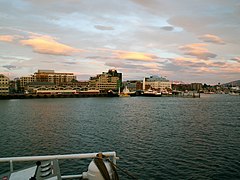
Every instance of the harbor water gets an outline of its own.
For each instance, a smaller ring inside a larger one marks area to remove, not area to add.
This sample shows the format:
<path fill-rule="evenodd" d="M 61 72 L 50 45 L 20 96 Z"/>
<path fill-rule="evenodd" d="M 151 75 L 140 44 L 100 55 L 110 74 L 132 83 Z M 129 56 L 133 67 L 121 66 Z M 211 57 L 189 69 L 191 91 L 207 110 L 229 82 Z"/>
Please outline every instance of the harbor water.
<path fill-rule="evenodd" d="M 64 98 L 26 99 L 0 100 L 0 157 L 64 154 L 115 151 L 120 158 L 117 162 L 118 166 L 126 170 L 138 179 L 146 180 L 171 179 L 215 179 L 240 179 L 240 96 L 220 95 L 202 95 L 201 98 L 152 97 L 98 98 Z M 87 170 L 88 161 L 65 161 L 59 163 L 67 175 L 76 171 L 80 173 Z M 0 174 L 7 172 L 10 164 L 0 164 Z M 131 179 L 125 174 L 119 171 L 120 179 Z M 17 163 L 16 168 L 21 167 Z"/>

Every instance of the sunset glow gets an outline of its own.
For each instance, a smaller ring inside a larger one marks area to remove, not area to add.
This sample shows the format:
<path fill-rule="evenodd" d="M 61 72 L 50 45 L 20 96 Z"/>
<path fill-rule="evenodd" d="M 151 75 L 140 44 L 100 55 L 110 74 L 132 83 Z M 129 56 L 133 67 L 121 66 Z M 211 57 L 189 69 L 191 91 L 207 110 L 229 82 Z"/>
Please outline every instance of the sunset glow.
<path fill-rule="evenodd" d="M 75 52 L 80 52 L 80 50 L 78 50 L 72 47 L 59 43 L 54 40 L 50 38 L 40 37 L 33 37 L 33 38 L 26 40 L 22 40 L 20 41 L 22 45 L 24 45 L 32 47 L 35 52 L 44 54 L 61 55 L 67 56 L 70 55 Z"/>

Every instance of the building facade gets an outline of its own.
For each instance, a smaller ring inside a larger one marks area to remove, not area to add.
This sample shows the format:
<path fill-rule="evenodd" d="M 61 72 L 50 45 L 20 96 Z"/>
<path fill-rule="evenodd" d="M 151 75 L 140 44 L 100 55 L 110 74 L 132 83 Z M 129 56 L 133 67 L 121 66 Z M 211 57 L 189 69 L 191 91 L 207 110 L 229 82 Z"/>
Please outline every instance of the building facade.
<path fill-rule="evenodd" d="M 53 83 L 57 85 L 59 85 L 63 83 L 71 82 L 75 80 L 76 80 L 76 76 L 72 73 L 55 73 L 54 70 L 38 70 L 38 72 L 34 73 L 34 77 L 35 77 L 37 82 L 49 82 Z"/>
<path fill-rule="evenodd" d="M 151 76 L 148 78 L 144 78 L 143 83 L 143 90 L 153 89 L 161 92 L 170 90 L 171 88 L 172 90 L 172 85 L 170 81 L 163 77 L 155 76 Z"/>
<path fill-rule="evenodd" d="M 89 84 L 89 89 L 96 90 L 113 90 L 117 91 L 122 85 L 122 73 L 118 73 L 117 70 L 110 69 L 108 72 L 103 72 L 102 74 L 98 74 L 98 75 L 94 77 L 90 77 Z"/>
<path fill-rule="evenodd" d="M 191 83 L 191 90 L 195 91 L 199 91 L 198 92 L 204 89 L 201 87 L 203 86 L 202 83 Z"/>
<path fill-rule="evenodd" d="M 0 95 L 5 95 L 9 94 L 9 78 L 6 76 L 2 74 L 0 74 Z"/>
<path fill-rule="evenodd" d="M 123 86 L 128 88 L 130 92 L 134 92 L 138 90 L 143 90 L 143 83 L 141 81 L 135 80 L 129 80 L 124 82 L 123 81 Z"/>
<path fill-rule="evenodd" d="M 56 85 L 62 85 L 62 84 L 71 82 L 76 81 L 76 76 L 72 73 L 55 73 L 54 70 L 38 70 L 38 72 L 36 72 L 32 75 L 23 77 L 20 78 L 20 88 L 23 90 L 27 85 L 32 83 L 35 82 L 42 82 L 53 83 Z"/>
<path fill-rule="evenodd" d="M 34 82 L 36 82 L 36 79 L 34 75 L 32 75 L 28 76 L 20 77 L 20 88 L 22 89 L 28 84 Z"/>

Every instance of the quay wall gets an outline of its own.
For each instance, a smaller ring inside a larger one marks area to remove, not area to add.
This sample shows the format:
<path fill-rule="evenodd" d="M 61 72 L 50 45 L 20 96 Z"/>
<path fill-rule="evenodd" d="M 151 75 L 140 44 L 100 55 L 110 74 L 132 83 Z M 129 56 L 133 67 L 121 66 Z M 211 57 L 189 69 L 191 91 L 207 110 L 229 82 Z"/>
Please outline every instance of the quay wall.
<path fill-rule="evenodd" d="M 106 93 L 81 93 L 77 94 L 14 94 L 4 95 L 0 95 L 0 100 L 3 99 L 24 99 L 41 98 L 77 98 L 96 97 L 119 97 L 119 95 L 118 94 Z M 151 96 L 154 97 L 175 97 L 192 98 L 200 98 L 200 93 L 187 93 L 189 94 L 181 93 L 175 94 L 177 93 L 173 94 L 165 95 L 164 94 L 160 96 Z M 136 94 L 130 94 L 130 96 L 143 96 L 140 94 Z"/>
<path fill-rule="evenodd" d="M 76 98 L 93 97 L 109 97 L 109 95 L 107 94 L 60 94 L 56 95 L 46 94 L 42 95 L 44 94 L 39 95 L 33 94 L 15 94 L 13 95 L 0 95 L 0 99 L 24 99 L 41 98 Z"/>

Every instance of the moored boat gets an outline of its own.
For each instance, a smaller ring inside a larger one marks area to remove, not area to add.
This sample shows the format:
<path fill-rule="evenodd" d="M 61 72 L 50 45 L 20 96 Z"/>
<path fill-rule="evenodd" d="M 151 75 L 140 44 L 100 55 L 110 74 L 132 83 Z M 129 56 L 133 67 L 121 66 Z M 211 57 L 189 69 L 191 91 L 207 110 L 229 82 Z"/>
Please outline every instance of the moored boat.
<path fill-rule="evenodd" d="M 235 92 L 230 92 L 229 95 L 234 96 L 239 96 L 240 94 Z"/>
<path fill-rule="evenodd" d="M 145 91 L 140 95 L 144 96 L 153 97 L 160 97 L 163 95 L 161 93 L 156 91 L 150 90 L 146 91 Z"/>

